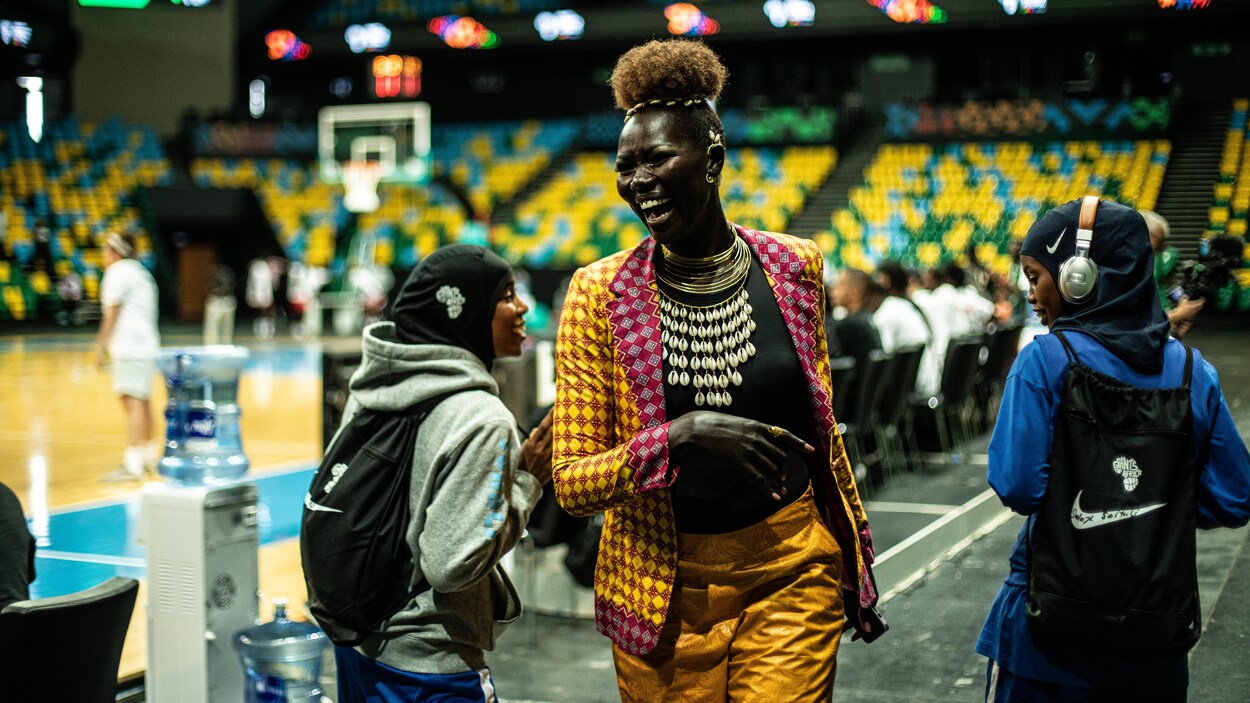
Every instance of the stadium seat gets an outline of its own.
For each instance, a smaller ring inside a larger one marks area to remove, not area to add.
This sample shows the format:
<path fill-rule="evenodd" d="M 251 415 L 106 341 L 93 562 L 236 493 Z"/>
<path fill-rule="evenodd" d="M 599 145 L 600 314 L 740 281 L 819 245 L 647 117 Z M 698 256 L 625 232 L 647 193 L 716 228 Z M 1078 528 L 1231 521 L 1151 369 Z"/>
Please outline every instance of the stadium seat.
<path fill-rule="evenodd" d="M 823 250 L 836 262 L 868 270 L 884 259 L 897 259 L 909 265 L 930 268 L 962 257 L 973 246 L 980 262 L 993 271 L 1006 273 L 1011 241 L 1022 238 L 1038 213 L 1090 191 L 1136 207 L 1154 207 L 1171 147 L 1166 141 L 1084 141 L 1036 144 L 1021 143 L 882 144 L 863 174 L 863 182 L 850 191 L 847 206 L 833 213 L 829 230 L 817 233 L 815 240 L 833 245 Z"/>

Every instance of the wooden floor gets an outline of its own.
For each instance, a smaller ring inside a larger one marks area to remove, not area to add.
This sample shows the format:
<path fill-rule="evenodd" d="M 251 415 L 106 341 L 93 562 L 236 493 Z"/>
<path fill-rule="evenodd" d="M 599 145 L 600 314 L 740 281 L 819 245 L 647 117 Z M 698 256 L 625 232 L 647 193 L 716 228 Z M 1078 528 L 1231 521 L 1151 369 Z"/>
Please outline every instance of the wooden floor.
<path fill-rule="evenodd" d="M 88 336 L 76 335 L 0 336 L 0 477 L 19 497 L 29 517 L 47 516 L 49 512 L 93 501 L 122 498 L 139 491 L 139 483 L 111 484 L 99 482 L 99 477 L 120 465 L 125 442 L 123 417 L 108 374 L 94 368 Z M 321 381 L 318 369 L 305 367 L 249 369 L 241 381 L 239 401 L 242 412 L 242 435 L 253 474 L 262 475 L 279 465 L 303 461 L 314 463 L 321 455 Z M 266 597 L 285 596 L 293 603 L 302 603 L 305 597 L 296 539 L 261 548 L 260 559 L 260 587 Z M 120 674 L 123 678 L 146 669 L 145 589 L 141 589 L 123 654 Z M 157 437 L 163 436 L 164 389 L 158 381 L 153 401 Z M 281 349 L 284 343 L 269 342 L 246 345 L 258 351 Z M 164 344 L 195 344 L 193 337 L 181 340 L 166 338 Z M 317 349 L 299 346 L 310 354 Z M 262 602 L 262 614 L 269 604 Z"/>

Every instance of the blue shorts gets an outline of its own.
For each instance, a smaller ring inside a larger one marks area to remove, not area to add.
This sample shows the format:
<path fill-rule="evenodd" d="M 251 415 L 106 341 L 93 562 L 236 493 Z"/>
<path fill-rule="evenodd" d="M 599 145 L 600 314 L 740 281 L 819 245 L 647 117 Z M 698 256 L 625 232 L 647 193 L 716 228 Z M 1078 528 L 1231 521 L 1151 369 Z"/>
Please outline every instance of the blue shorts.
<path fill-rule="evenodd" d="M 375 661 L 350 648 L 335 646 L 335 655 L 337 670 L 339 703 L 498 703 L 488 669 L 451 674 L 427 674 L 406 672 Z"/>

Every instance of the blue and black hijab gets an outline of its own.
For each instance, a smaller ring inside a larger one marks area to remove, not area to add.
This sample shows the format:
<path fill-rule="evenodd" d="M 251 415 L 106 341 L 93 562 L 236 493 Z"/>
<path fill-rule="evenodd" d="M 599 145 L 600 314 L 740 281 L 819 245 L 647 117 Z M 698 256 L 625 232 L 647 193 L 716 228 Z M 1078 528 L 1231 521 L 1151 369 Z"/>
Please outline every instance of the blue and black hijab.
<path fill-rule="evenodd" d="M 1135 209 L 1105 200 L 1098 205 L 1089 256 L 1098 266 L 1098 281 L 1093 297 L 1079 305 L 1064 301 L 1063 313 L 1052 325 L 1052 330 L 1076 330 L 1089 335 L 1139 372 L 1153 374 L 1162 372 L 1162 349 L 1169 336 L 1169 322 L 1160 305 L 1153 275 L 1153 253 L 1145 220 Z M 1079 199 L 1054 207 L 1029 229 L 1019 252 L 1043 264 L 1057 283 L 1061 264 L 1076 253 L 1076 234 L 1081 203 Z"/>

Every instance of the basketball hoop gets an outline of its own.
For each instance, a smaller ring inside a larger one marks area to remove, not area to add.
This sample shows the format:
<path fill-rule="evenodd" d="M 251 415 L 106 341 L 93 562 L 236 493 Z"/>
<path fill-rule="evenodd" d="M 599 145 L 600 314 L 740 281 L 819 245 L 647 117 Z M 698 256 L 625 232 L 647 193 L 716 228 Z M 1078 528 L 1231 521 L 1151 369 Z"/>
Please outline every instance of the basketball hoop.
<path fill-rule="evenodd" d="M 365 213 L 374 211 L 381 205 L 377 190 L 382 171 L 381 163 L 377 161 L 351 160 L 341 163 L 341 178 L 345 191 L 343 202 L 345 208 L 352 213 Z"/>

